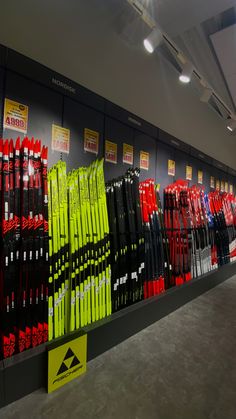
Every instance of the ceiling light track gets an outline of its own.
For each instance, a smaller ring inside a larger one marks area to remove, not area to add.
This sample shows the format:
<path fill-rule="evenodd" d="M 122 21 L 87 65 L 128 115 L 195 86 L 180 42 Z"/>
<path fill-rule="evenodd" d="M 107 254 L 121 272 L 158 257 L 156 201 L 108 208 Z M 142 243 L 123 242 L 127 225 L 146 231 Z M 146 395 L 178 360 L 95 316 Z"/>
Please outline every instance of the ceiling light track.
<path fill-rule="evenodd" d="M 233 128 L 236 123 L 236 120 L 231 116 L 235 114 L 230 109 L 223 100 L 206 81 L 195 67 L 189 62 L 187 58 L 178 47 L 166 33 L 162 31 L 160 27 L 157 25 L 156 21 L 152 18 L 143 5 L 139 0 L 126 0 L 133 9 L 138 13 L 140 17 L 147 25 L 151 30 L 150 35 L 144 40 L 144 44 L 145 48 L 149 53 L 153 53 L 156 48 L 163 42 L 167 45 L 170 51 L 182 68 L 182 72 L 179 76 L 179 79 L 184 83 L 190 83 L 193 74 L 199 81 L 201 85 L 205 87 L 205 90 L 208 90 L 208 93 L 203 94 L 200 99 L 202 102 L 209 103 L 212 109 L 216 109 L 209 102 L 211 97 L 216 103 L 221 105 L 225 111 L 227 115 L 226 119 L 231 121 L 233 121 Z M 227 128 L 231 131 L 236 130 L 236 127 L 231 130 L 228 126 L 231 124 L 228 124 Z M 222 119 L 225 119 L 220 112 Z M 186 66 L 188 67 L 186 74 Z"/>

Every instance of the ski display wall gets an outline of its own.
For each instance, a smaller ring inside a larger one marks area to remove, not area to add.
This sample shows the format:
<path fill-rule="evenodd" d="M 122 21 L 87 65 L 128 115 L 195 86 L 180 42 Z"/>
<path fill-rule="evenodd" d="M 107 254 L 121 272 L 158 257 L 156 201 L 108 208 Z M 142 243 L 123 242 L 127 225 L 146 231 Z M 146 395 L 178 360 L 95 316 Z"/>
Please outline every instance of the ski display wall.
<path fill-rule="evenodd" d="M 47 147 L 41 146 L 41 141 L 33 139 L 29 140 L 26 136 L 21 143 L 19 137 L 14 145 L 12 140 L 0 140 L 0 190 L 1 212 L 1 241 L 0 254 L 1 258 L 0 275 L 0 309 L 1 357 L 6 358 L 24 350 L 38 345 L 48 340 L 47 304 L 48 292 L 47 280 L 48 276 L 48 254 L 47 193 L 47 159 L 48 151 Z"/>
<path fill-rule="evenodd" d="M 49 254 L 50 266 L 49 289 L 49 340 L 63 335 L 69 331 L 73 331 L 105 317 L 111 313 L 111 280 L 109 228 L 104 179 L 103 160 L 96 160 L 87 168 L 82 167 L 66 175 L 66 164 L 60 160 L 48 173 L 49 203 Z"/>
<path fill-rule="evenodd" d="M 139 195 L 139 169 L 129 169 L 124 176 L 109 182 L 106 186 L 107 201 L 108 209 L 111 246 L 111 264 L 112 286 L 112 309 L 115 311 L 125 306 L 143 299 L 143 292 L 145 257 L 144 234 Z"/>
<path fill-rule="evenodd" d="M 188 182 L 180 180 L 166 187 L 164 193 L 165 217 L 165 224 L 170 246 L 170 262 L 172 267 L 173 273 L 171 285 L 180 285 L 189 280 L 205 274 L 222 265 L 235 260 L 235 197 L 231 194 L 220 194 L 218 191 L 205 194 L 204 189 L 197 186 L 188 187 Z"/>

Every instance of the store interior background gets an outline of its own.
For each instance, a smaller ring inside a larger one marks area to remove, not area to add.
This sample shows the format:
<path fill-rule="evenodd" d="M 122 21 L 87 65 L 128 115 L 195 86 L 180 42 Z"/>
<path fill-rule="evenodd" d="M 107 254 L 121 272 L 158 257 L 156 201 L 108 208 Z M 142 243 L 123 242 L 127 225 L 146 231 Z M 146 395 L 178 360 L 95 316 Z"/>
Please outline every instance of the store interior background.
<path fill-rule="evenodd" d="M 178 80 L 178 74 L 171 64 L 157 51 L 151 56 L 144 51 L 142 40 L 150 31 L 131 9 L 126 0 L 119 1 L 113 0 L 71 0 L 69 4 L 63 0 L 35 1 L 34 7 L 29 9 L 29 0 L 22 0 L 20 4 L 5 2 L 1 7 L 0 39 L 2 44 L 19 52 L 41 63 L 84 86 L 125 109 L 135 114 L 177 138 L 231 167 L 236 170 L 235 137 L 228 133 L 225 122 L 205 104 L 201 102 L 193 87 L 182 85 Z M 175 2 L 167 1 L 158 2 L 145 0 L 143 3 L 166 31 L 195 61 L 197 67 L 229 105 L 233 105 L 219 68 L 213 55 L 203 30 L 207 25 L 216 28 L 222 25 L 222 17 L 234 4 L 234 0 L 209 0 L 205 8 L 205 0 L 193 1 L 179 0 Z"/>
<path fill-rule="evenodd" d="M 177 72 L 158 50 L 152 55 L 147 54 L 143 47 L 143 39 L 150 31 L 131 10 L 126 0 L 24 0 L 14 1 L 1 3 L 0 43 L 38 62 L 78 83 L 193 147 L 236 170 L 235 136 L 227 131 L 225 122 L 206 104 L 201 102 L 193 82 L 186 86 L 179 82 Z M 147 365 L 147 357 L 142 358 L 142 351 L 137 351 L 137 358 L 133 357 L 134 379 L 127 380 L 126 387 L 120 386 L 120 395 L 115 397 L 112 414 L 116 417 L 122 417 L 119 408 L 124 405 L 124 393 L 135 393 L 134 401 L 130 408 L 132 415 L 138 405 L 137 400 L 144 400 L 145 416 L 157 402 L 156 389 L 159 385 L 158 397 L 166 406 L 161 413 L 167 418 L 184 399 L 188 417 L 203 417 L 202 408 L 207 411 L 205 418 L 222 406 L 221 415 L 234 418 L 236 413 L 227 416 L 227 409 L 234 405 L 235 376 L 232 357 L 234 342 L 231 329 L 235 323 L 234 306 L 234 285 L 231 281 L 224 289 L 216 288 L 213 296 L 205 295 L 199 300 L 172 315 L 173 329 L 171 329 L 169 317 L 160 322 L 160 329 L 146 330 L 151 335 L 141 335 L 137 339 L 145 343 L 147 353 L 154 353 L 160 342 L 164 342 L 165 357 L 160 357 L 159 350 L 146 374 L 148 394 L 145 401 L 140 393 L 140 380 L 146 381 L 137 372 L 136 364 L 142 361 Z M 168 34 L 186 54 L 228 105 L 235 111 L 235 106 L 210 43 L 208 35 L 236 22 L 235 0 L 141 0 Z M 132 128 L 113 121 L 104 128 L 102 118 L 93 110 L 88 114 L 83 105 L 67 97 L 63 104 L 62 94 L 20 76 L 16 67 L 15 71 L 9 71 L 6 82 L 8 96 L 20 101 L 26 98 L 30 108 L 29 135 L 42 135 L 50 145 L 52 122 L 66 126 L 71 129 L 71 152 L 68 158 L 68 169 L 89 163 L 95 156 L 83 153 L 83 124 L 94 123 L 91 127 L 99 131 L 103 137 L 118 142 L 118 160 L 121 161 L 123 139 L 133 138 Z M 122 383 L 129 372 L 126 361 L 133 348 L 123 346 L 123 358 L 120 354 L 120 347 L 115 348 L 118 354 L 108 352 L 80 382 L 69 387 L 70 397 L 65 391 L 47 399 L 43 393 L 21 401 L 22 412 L 33 411 L 38 405 L 42 415 L 59 416 L 65 407 L 75 415 L 91 412 L 92 401 L 87 396 L 93 387 L 97 400 L 93 405 L 94 413 L 101 408 L 101 398 L 115 388 L 113 382 L 106 378 L 106 374 Z M 156 167 L 150 162 L 150 170 L 141 172 L 142 178 L 153 176 L 162 183 L 161 191 L 166 184 L 173 181 L 173 177 L 167 175 L 167 158 L 176 159 L 176 178 L 185 177 L 186 164 L 192 165 L 194 170 L 192 184 L 197 182 L 197 169 L 203 169 L 205 182 L 209 191 L 210 175 L 236 184 L 236 177 L 232 175 L 227 178 L 222 171 L 169 145 L 164 144 L 142 134 L 136 137 L 135 164 L 138 164 L 138 148 L 155 149 Z M 128 166 L 107 164 L 105 168 L 107 179 L 125 172 Z M 176 370 L 170 387 L 170 375 L 165 376 L 174 353 L 177 361 L 173 364 Z M 201 369 L 192 375 L 193 367 L 198 368 L 198 362 L 207 348 L 207 355 Z M 3 414 L 5 419 L 16 417 L 18 413 L 10 406 Z M 110 403 L 104 398 L 103 412 L 108 410 L 107 417 L 111 416 Z M 181 355 L 178 359 L 169 340 L 176 341 L 176 347 Z M 60 158 L 60 153 L 50 154 L 51 164 Z M 204 391 L 201 400 L 197 390 L 202 382 Z M 227 296 L 231 296 L 224 310 L 219 310 Z M 163 379 L 162 386 L 151 379 L 155 376 Z M 4 138 L 12 136 L 13 132 L 5 130 Z M 153 406 L 148 396 L 153 388 Z M 99 157 L 105 153 L 101 141 Z M 4 95 L 0 82 L 0 102 Z M 113 363 L 113 371 L 107 367 L 109 361 Z M 187 385 L 184 380 L 185 372 L 189 378 Z M 207 389 L 204 385 L 211 388 L 210 398 Z M 150 336 L 154 339 L 149 346 Z M 235 52 L 228 52 L 235 58 Z M 176 338 L 172 330 L 177 330 Z M 189 330 L 193 335 L 189 340 Z M 176 390 L 176 382 L 181 383 Z M 225 394 L 228 401 L 224 405 Z M 83 394 L 87 404 L 83 403 Z M 135 348 L 139 342 L 134 341 Z M 78 393 L 81 397 L 78 404 Z"/>

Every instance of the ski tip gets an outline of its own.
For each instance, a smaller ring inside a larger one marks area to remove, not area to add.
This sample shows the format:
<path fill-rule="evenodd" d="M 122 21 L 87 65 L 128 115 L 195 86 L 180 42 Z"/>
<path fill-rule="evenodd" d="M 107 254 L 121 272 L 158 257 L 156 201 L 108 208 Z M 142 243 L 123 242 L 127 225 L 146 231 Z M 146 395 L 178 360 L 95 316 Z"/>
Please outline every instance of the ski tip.
<path fill-rule="evenodd" d="M 41 159 L 44 159 L 45 151 L 45 146 L 43 145 L 41 152 Z"/>
<path fill-rule="evenodd" d="M 9 143 L 8 139 L 6 139 L 3 145 L 3 155 L 9 156 L 7 155 L 9 155 Z"/>
<path fill-rule="evenodd" d="M 34 154 L 37 154 L 38 150 L 38 141 L 37 139 L 34 143 L 34 149 L 33 147 Z"/>
<path fill-rule="evenodd" d="M 33 152 L 34 148 L 34 137 L 32 137 L 30 143 L 31 149 Z"/>
<path fill-rule="evenodd" d="M 22 148 L 29 148 L 29 141 L 28 137 L 25 137 L 22 142 Z"/>
<path fill-rule="evenodd" d="M 12 154 L 13 154 L 14 150 L 14 146 L 13 139 L 10 139 L 9 144 L 9 153 Z"/>
<path fill-rule="evenodd" d="M 20 138 L 19 136 L 16 140 L 15 146 L 15 150 L 20 150 Z"/>
<path fill-rule="evenodd" d="M 37 139 L 36 142 L 36 153 L 39 153 L 40 155 L 41 151 L 41 140 Z"/>
<path fill-rule="evenodd" d="M 0 151 L 2 154 L 3 150 L 3 140 L 4 139 L 0 138 Z"/>

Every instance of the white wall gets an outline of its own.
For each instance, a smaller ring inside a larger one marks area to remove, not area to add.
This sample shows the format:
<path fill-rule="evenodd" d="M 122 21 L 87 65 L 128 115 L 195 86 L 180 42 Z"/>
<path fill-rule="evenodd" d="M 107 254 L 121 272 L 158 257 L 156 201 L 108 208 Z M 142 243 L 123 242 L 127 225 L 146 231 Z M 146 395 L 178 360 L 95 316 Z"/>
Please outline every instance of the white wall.
<path fill-rule="evenodd" d="M 134 113 L 164 130 L 230 166 L 236 168 L 236 158 L 235 147 L 236 137 L 228 135 L 223 122 L 217 115 L 204 104 L 200 102 L 191 88 L 179 84 L 175 71 L 156 54 L 152 56 L 147 55 L 142 48 L 133 48 L 123 42 L 113 30 L 113 22 L 99 5 L 100 0 L 23 0 L 19 1 L 13 0 L 1 6 L 0 43 L 12 48 L 59 72 Z"/>

